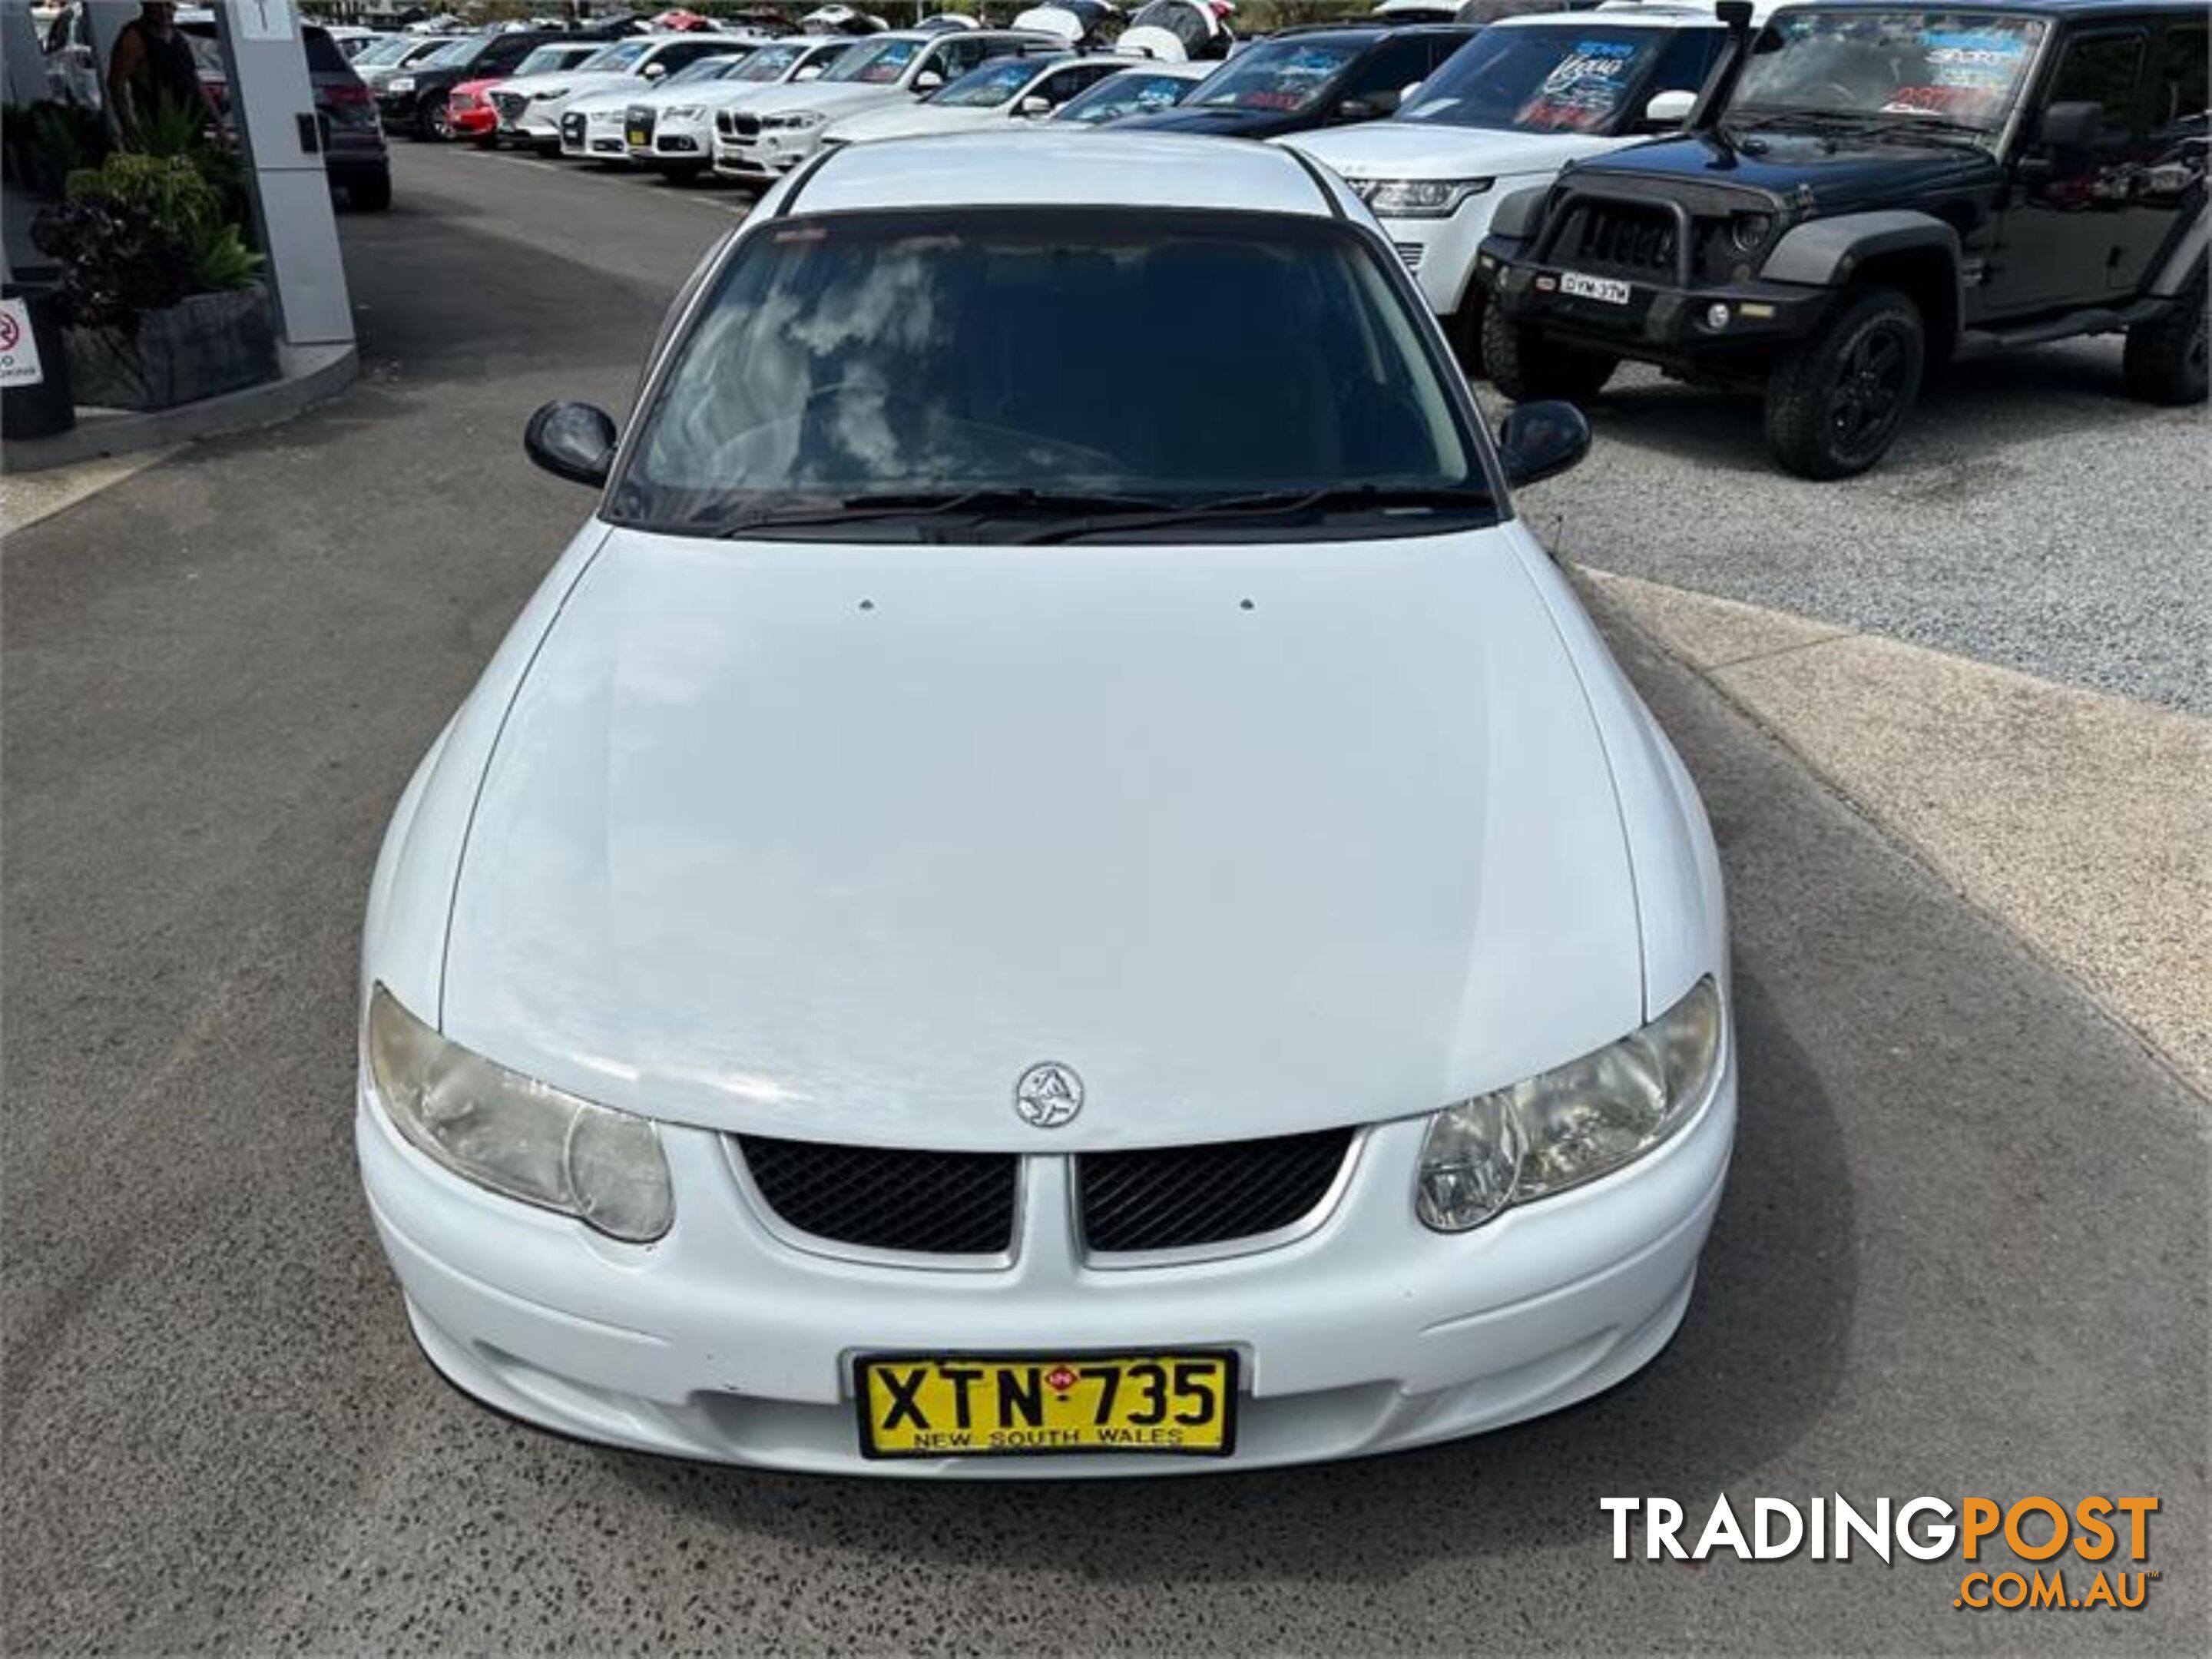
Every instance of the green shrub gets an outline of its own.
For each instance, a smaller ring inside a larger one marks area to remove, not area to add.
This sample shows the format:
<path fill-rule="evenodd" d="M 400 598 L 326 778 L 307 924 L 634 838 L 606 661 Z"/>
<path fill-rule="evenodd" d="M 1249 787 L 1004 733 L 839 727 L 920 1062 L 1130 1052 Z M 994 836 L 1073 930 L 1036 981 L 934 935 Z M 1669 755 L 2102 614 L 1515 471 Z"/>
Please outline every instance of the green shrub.
<path fill-rule="evenodd" d="M 176 239 L 190 263 L 197 292 L 235 289 L 251 281 L 264 263 L 263 256 L 247 248 L 222 192 L 191 160 L 183 156 L 118 152 L 96 168 L 83 169 L 69 176 L 65 191 L 67 198 L 106 198 L 146 216 L 151 223 Z"/>

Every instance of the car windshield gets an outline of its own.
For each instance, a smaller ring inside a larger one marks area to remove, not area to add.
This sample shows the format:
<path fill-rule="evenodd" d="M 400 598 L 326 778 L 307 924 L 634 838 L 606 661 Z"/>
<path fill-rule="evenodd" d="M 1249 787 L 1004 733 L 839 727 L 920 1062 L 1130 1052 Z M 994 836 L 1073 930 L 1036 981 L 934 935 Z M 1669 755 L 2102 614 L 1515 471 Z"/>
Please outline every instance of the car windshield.
<path fill-rule="evenodd" d="M 471 37 L 451 41 L 440 47 L 421 61 L 421 66 L 426 68 L 465 67 L 488 46 L 487 38 Z"/>
<path fill-rule="evenodd" d="M 807 47 L 791 45 L 770 45 L 763 47 L 744 58 L 728 78 L 741 82 L 759 82 L 777 81 L 804 58 Z"/>
<path fill-rule="evenodd" d="M 1187 101 L 1191 106 L 1289 112 L 1302 111 L 1317 102 L 1332 80 L 1361 49 L 1354 45 L 1284 40 L 1260 43 L 1235 56 L 1194 91 Z"/>
<path fill-rule="evenodd" d="M 1039 72 L 1036 61 L 1016 58 L 996 60 L 975 69 L 940 89 L 927 100 L 936 106 L 958 107 L 994 107 L 1006 103 Z"/>
<path fill-rule="evenodd" d="M 727 53 L 699 59 L 671 74 L 661 84 L 665 87 L 716 81 L 723 78 L 743 61 L 740 58 Z"/>
<path fill-rule="evenodd" d="M 1247 508 L 1255 495 L 1364 497 L 1368 516 L 1399 511 L 1388 532 L 1417 531 L 1436 512 L 1494 518 L 1486 474 L 1428 331 L 1369 242 L 1344 223 L 1319 216 L 1032 210 L 849 213 L 781 222 L 745 239 L 718 278 L 644 417 L 608 509 L 623 521 L 679 534 L 729 535 L 864 520 L 884 532 L 898 507 L 942 515 L 988 496 L 1065 514 L 1071 497 L 1124 507 Z"/>
<path fill-rule="evenodd" d="M 927 43 L 914 39 L 886 39 L 866 43 L 844 55 L 821 78 L 825 81 L 884 84 L 895 83 Z"/>
<path fill-rule="evenodd" d="M 2002 129 L 2020 94 L 2047 26 L 2041 19 L 1970 12 L 1851 10 L 1796 11 L 1778 15 L 1765 31 L 1730 99 L 1726 124 L 1735 127 L 1755 117 L 1784 120 L 1792 114 L 1911 118 L 1993 135 Z"/>
<path fill-rule="evenodd" d="M 574 48 L 558 46 L 547 46 L 535 49 L 522 60 L 514 71 L 516 77 L 559 70 L 568 60 Z"/>
<path fill-rule="evenodd" d="M 1454 56 L 1425 82 L 1400 119 L 1473 128 L 1595 132 L 1608 130 L 1624 112 L 1638 107 L 1638 90 L 1672 35 L 1662 29 L 1549 26 L 1487 28 Z"/>
<path fill-rule="evenodd" d="M 653 43 L 648 40 L 633 40 L 616 43 L 596 52 L 574 67 L 586 72 L 625 71 L 643 57 Z"/>
<path fill-rule="evenodd" d="M 1138 70 L 1115 74 L 1071 100 L 1056 113 L 1055 119 L 1085 125 L 1096 124 L 1127 115 L 1174 107 L 1196 83 L 1188 78 Z"/>

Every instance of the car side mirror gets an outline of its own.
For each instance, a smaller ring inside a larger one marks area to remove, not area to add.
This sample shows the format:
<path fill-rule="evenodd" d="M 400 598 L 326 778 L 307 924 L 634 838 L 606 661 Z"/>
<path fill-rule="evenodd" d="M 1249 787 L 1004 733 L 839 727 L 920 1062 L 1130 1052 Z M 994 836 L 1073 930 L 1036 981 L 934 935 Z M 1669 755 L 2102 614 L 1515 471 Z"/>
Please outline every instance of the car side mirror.
<path fill-rule="evenodd" d="M 918 94 L 928 93 L 940 88 L 945 84 L 944 77 L 940 73 L 933 70 L 925 70 L 917 75 L 913 83 L 913 89 Z"/>
<path fill-rule="evenodd" d="M 1656 128 L 1669 128 L 1680 126 L 1688 119 L 1695 106 L 1697 96 L 1694 92 L 1675 89 L 1661 92 L 1650 100 L 1644 110 L 1643 121 L 1647 125 Z"/>
<path fill-rule="evenodd" d="M 1348 122 L 1362 121 L 1376 118 L 1386 112 L 1379 100 L 1367 97 L 1352 97 L 1342 100 L 1337 106 L 1336 113 L 1339 119 Z"/>
<path fill-rule="evenodd" d="M 664 64 L 655 62 L 646 66 L 642 71 L 642 77 L 650 80 L 655 80 L 664 77 L 668 70 Z"/>
<path fill-rule="evenodd" d="M 1424 83 L 1419 81 L 1408 83 L 1401 88 L 1396 95 L 1397 108 L 1401 109 L 1414 100 Z"/>
<path fill-rule="evenodd" d="M 2105 111 L 2102 103 L 2093 101 L 2053 103 L 2045 109 L 2037 128 L 2038 142 L 2053 148 L 2082 148 L 2094 143 L 2102 134 Z"/>
<path fill-rule="evenodd" d="M 595 487 L 604 486 L 608 480 L 617 443 L 617 429 L 612 417 L 597 406 L 582 402 L 562 400 L 543 404 L 529 419 L 524 439 L 526 452 L 538 466 L 563 479 Z"/>
<path fill-rule="evenodd" d="M 819 78 L 823 72 L 823 67 L 817 64 L 809 64 L 799 70 L 792 77 L 794 82 L 810 82 Z"/>
<path fill-rule="evenodd" d="M 1502 422 L 1498 437 L 1500 456 L 1509 483 L 1516 486 L 1536 482 L 1571 469 L 1586 456 L 1592 444 L 1592 432 L 1582 411 L 1572 404 L 1558 400 L 1543 400 L 1516 405 Z"/>
<path fill-rule="evenodd" d="M 1041 94 L 1032 94 L 1021 98 L 1017 106 L 1016 114 L 1027 118 L 1035 118 L 1048 114 L 1052 107 L 1051 100 Z"/>

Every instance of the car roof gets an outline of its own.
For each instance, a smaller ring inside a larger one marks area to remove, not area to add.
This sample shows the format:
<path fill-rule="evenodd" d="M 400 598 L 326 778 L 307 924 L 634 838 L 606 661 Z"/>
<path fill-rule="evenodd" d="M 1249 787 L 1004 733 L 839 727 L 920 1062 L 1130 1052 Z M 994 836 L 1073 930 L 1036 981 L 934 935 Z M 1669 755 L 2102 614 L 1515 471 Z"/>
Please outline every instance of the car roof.
<path fill-rule="evenodd" d="M 1712 4 L 1674 3 L 1669 0 L 1649 0 L 1648 3 L 1601 6 L 1590 9 L 1530 13 L 1498 19 L 1486 28 L 1587 28 L 1596 26 L 1660 29 L 1722 26 Z M 1753 17 L 1761 21 L 1774 7 L 1755 3 Z"/>
<path fill-rule="evenodd" d="M 846 147 L 793 182 L 798 211 L 810 214 L 911 208 L 1115 206 L 1143 209 L 1268 211 L 1328 218 L 1338 210 L 1336 203 L 1296 152 L 1284 148 L 1204 136 L 1103 131 L 1068 134 L 1040 130 L 1014 133 L 974 133 Z"/>
<path fill-rule="evenodd" d="M 1955 3 L 1936 3 L 1932 0 L 1913 4 L 1913 0 L 1807 0 L 1777 9 L 1781 10 L 1832 9 L 1879 11 L 1939 10 L 1950 13 L 2044 16 L 2136 15 L 2152 14 L 2167 16 L 2204 15 L 2203 0 L 1955 0 Z"/>
<path fill-rule="evenodd" d="M 1398 24 L 1352 22 L 1340 24 L 1318 24 L 1291 27 L 1252 40 L 1250 46 L 1281 40 L 1294 40 L 1299 43 L 1319 42 L 1364 46 L 1430 36 L 1455 36 L 1471 38 L 1479 32 L 1474 26 L 1452 23 Z"/>

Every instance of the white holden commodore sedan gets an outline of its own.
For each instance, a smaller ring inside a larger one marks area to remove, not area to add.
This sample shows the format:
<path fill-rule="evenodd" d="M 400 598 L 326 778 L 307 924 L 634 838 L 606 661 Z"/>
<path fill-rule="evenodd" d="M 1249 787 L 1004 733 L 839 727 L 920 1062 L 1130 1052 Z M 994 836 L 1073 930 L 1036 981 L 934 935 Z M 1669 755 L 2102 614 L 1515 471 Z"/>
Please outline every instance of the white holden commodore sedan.
<path fill-rule="evenodd" d="M 365 925 L 356 1147 L 374 1223 L 431 1363 L 477 1398 L 548 1429 L 654 1452 L 789 1468 L 950 1475 L 1125 1474 L 1292 1463 L 1440 1442 L 1556 1409 L 1634 1373 L 1677 1328 L 1728 1168 L 1736 1108 L 1725 922 L 1714 846 L 1693 785 L 1516 507 L 1513 489 L 1579 459 L 1589 429 L 1569 406 L 1522 405 L 1493 439 L 1390 243 L 1341 181 L 1285 149 L 1184 137 L 1026 131 L 854 146 L 800 167 L 705 261 L 672 312 L 628 430 L 574 403 L 532 416 L 530 453 L 601 497 L 404 793 L 376 871 Z"/>

